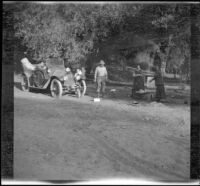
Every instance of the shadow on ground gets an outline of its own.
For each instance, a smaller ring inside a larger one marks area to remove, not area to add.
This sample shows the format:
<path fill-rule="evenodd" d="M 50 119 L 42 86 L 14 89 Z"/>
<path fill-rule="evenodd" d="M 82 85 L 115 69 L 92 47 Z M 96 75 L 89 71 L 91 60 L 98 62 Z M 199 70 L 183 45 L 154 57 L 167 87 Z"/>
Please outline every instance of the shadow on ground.
<path fill-rule="evenodd" d="M 103 97 L 104 100 L 123 101 L 127 102 L 131 102 L 138 101 L 136 102 L 147 104 L 156 100 L 152 99 L 141 98 L 137 97 L 131 98 L 131 91 L 132 87 L 130 86 L 115 85 L 108 83 L 107 82 L 106 90 L 106 94 L 104 98 Z M 181 105 L 179 104 L 184 104 L 188 105 L 190 102 L 190 92 L 189 90 L 171 89 L 166 88 L 167 100 L 163 103 L 172 105 L 176 104 Z M 87 96 L 91 97 L 93 102 L 93 98 L 97 97 L 96 86 L 96 84 L 89 81 L 86 82 L 87 86 L 86 96 Z M 31 87 L 30 92 L 38 94 L 39 93 L 51 97 L 51 93 L 50 93 L 49 89 L 36 89 L 32 88 Z M 22 90 L 21 87 L 20 80 L 16 79 L 14 83 L 14 85 L 17 89 Z M 65 93 L 64 95 L 67 95 L 72 97 L 76 97 L 76 95 L 74 94 Z M 114 93 L 110 90 L 115 89 Z"/>
<path fill-rule="evenodd" d="M 46 89 L 30 88 L 29 91 L 29 92 L 39 94 L 41 94 L 51 97 L 51 94 L 49 89 L 48 88 Z M 21 83 L 19 82 L 14 82 L 14 85 L 18 90 L 23 91 L 21 87 Z M 71 93 L 64 93 L 63 96 L 67 95 L 73 97 L 77 97 L 75 94 Z"/>
<path fill-rule="evenodd" d="M 30 88 L 29 91 L 33 93 L 38 93 L 46 95 L 51 96 L 49 90 L 47 89 L 35 89 L 37 88 L 33 89 L 35 88 Z M 21 84 L 20 82 L 14 82 L 14 86 L 18 89 L 22 91 Z"/>
<path fill-rule="evenodd" d="M 106 94 L 104 98 L 105 99 L 113 100 L 118 101 L 125 101 L 132 102 L 136 101 L 140 103 L 148 104 L 155 101 L 155 89 L 152 89 L 152 97 L 151 99 L 147 96 L 148 95 L 139 97 L 135 95 L 133 99 L 131 96 L 132 87 L 130 86 L 114 85 L 109 83 L 109 85 L 107 82 L 106 90 Z M 167 87 L 165 88 L 167 97 L 166 100 L 161 103 L 169 105 L 174 105 L 179 104 L 177 105 L 182 105 L 184 104 L 189 105 L 190 101 L 190 91 L 188 90 L 182 90 L 178 88 L 174 88 L 172 89 Z M 94 83 L 88 82 L 87 83 L 87 95 L 93 97 L 97 97 L 96 87 Z M 115 93 L 114 94 L 110 91 L 113 89 L 115 89 Z"/>

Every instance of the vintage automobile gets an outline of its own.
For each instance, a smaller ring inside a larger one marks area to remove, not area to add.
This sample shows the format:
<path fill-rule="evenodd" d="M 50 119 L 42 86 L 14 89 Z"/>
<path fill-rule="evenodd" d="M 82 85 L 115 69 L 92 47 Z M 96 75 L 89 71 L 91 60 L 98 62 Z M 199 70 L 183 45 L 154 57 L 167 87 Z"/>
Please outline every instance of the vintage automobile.
<path fill-rule="evenodd" d="M 76 74 L 73 74 L 69 68 L 65 68 L 63 59 L 53 58 L 51 58 L 44 62 L 42 62 L 38 64 L 32 64 L 26 57 L 21 60 L 23 70 L 21 82 L 21 87 L 23 91 L 29 91 L 31 87 L 32 88 L 37 89 L 45 89 L 50 90 L 52 97 L 60 98 L 63 94 L 68 93 L 72 93 L 76 94 L 78 98 L 85 95 L 86 91 L 86 85 L 84 76 L 85 76 L 83 72 L 79 69 L 78 69 Z"/>

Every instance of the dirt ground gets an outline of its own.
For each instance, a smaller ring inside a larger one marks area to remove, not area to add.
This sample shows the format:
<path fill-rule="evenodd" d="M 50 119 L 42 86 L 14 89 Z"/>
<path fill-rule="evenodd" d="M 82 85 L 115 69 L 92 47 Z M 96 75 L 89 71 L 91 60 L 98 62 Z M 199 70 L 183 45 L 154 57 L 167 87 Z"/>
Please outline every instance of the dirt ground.
<path fill-rule="evenodd" d="M 60 100 L 51 98 L 50 95 L 44 92 L 23 92 L 19 89 L 16 81 L 14 92 L 14 178 L 21 180 L 94 180 L 110 178 L 138 178 L 162 181 L 184 181 L 189 179 L 190 161 L 190 108 L 188 104 L 184 104 L 185 100 L 189 101 L 189 89 L 183 94 L 177 89 L 167 89 L 168 103 L 158 103 L 139 100 L 139 104 L 134 105 L 132 100 L 129 96 L 131 87 L 115 87 L 117 96 L 113 97 L 108 91 L 114 87 L 108 85 L 107 89 L 108 93 L 105 99 L 98 103 L 92 101 L 95 94 L 95 88 L 93 84 L 88 85 L 88 95 L 80 99 L 77 98 L 72 95 L 65 95 Z M 180 96 L 185 94 L 185 98 Z"/>

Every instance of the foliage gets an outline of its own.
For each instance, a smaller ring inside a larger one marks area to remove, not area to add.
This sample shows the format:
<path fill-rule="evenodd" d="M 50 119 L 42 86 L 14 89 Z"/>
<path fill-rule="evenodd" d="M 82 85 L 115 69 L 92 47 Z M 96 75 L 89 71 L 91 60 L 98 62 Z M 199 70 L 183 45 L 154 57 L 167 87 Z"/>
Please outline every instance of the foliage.
<path fill-rule="evenodd" d="M 52 5 L 34 4 L 26 4 L 23 3 L 15 5 L 15 14 L 14 12 L 16 37 L 21 38 L 23 43 L 29 49 L 34 52 L 34 57 L 37 59 L 45 59 L 51 56 L 65 58 L 67 61 L 72 62 L 80 61 L 82 59 L 88 54 L 92 52 L 94 47 L 95 42 L 99 42 L 103 41 L 114 33 L 116 34 L 120 29 L 120 23 L 122 23 L 123 16 L 126 14 L 125 7 L 118 4 L 111 4 L 109 5 L 105 4 L 101 5 L 89 4 L 58 4 Z"/>
<path fill-rule="evenodd" d="M 189 6 L 185 4 L 169 4 L 165 5 L 163 4 L 159 4 L 161 5 L 150 6 L 150 10 L 152 14 L 154 12 L 153 17 L 151 22 L 154 30 L 155 30 L 158 35 L 158 39 L 156 41 L 160 49 L 156 51 L 158 52 L 164 67 L 179 69 L 183 64 L 186 60 L 190 59 L 190 6 Z"/>
<path fill-rule="evenodd" d="M 186 4 L 164 4 L 110 3 L 103 3 L 98 4 L 94 3 L 89 4 L 81 3 L 76 4 L 70 3 L 47 4 L 35 3 L 15 3 L 11 5 L 5 4 L 3 9 L 10 9 L 14 15 L 14 22 L 15 36 L 21 40 L 23 45 L 27 47 L 29 51 L 33 52 L 33 56 L 35 59 L 42 60 L 51 57 L 60 57 L 71 63 L 76 63 L 85 60 L 88 55 L 93 54 L 97 52 L 97 46 L 101 45 L 104 41 L 111 39 L 115 36 L 123 36 L 128 32 L 132 32 L 139 35 L 140 37 L 144 37 L 147 34 L 152 36 L 148 38 L 155 46 L 155 52 L 157 51 L 165 67 L 170 68 L 188 67 L 183 64 L 190 59 L 190 6 Z M 142 52 L 142 49 L 138 49 L 137 52 Z"/>

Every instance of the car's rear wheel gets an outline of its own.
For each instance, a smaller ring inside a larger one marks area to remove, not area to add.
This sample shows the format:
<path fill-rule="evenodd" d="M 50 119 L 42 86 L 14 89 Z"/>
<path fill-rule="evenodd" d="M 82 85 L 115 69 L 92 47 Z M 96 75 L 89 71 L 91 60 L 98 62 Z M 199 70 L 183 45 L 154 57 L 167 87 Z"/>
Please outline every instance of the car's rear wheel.
<path fill-rule="evenodd" d="M 25 74 L 23 74 L 21 80 L 21 89 L 24 91 L 28 92 L 29 91 L 29 87 L 28 78 Z"/>
<path fill-rule="evenodd" d="M 63 88 L 61 82 L 59 80 L 55 79 L 54 78 L 51 82 L 50 89 L 52 97 L 59 98 L 61 97 L 63 92 Z"/>

